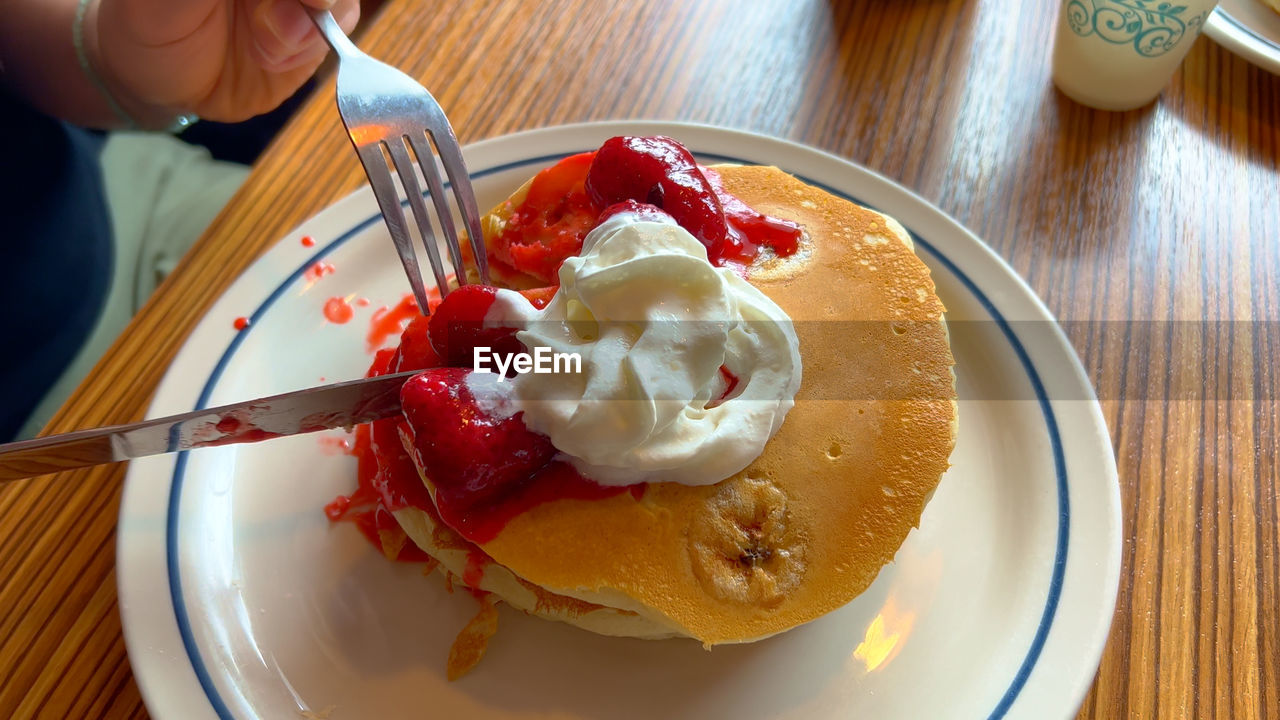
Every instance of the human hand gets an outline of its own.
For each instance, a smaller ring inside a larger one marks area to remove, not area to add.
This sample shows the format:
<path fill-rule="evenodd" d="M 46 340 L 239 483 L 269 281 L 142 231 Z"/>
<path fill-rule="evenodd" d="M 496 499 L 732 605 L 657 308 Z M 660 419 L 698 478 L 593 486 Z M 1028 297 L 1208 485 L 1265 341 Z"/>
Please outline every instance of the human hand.
<path fill-rule="evenodd" d="M 359 18 L 359 0 L 95 0 L 85 19 L 91 57 L 106 84 L 126 110 L 137 119 L 171 117 L 180 113 L 194 113 L 205 119 L 227 122 L 239 121 L 271 110 L 296 91 L 317 68 L 328 49 L 302 5 L 331 10 L 342 29 L 350 33 Z"/>

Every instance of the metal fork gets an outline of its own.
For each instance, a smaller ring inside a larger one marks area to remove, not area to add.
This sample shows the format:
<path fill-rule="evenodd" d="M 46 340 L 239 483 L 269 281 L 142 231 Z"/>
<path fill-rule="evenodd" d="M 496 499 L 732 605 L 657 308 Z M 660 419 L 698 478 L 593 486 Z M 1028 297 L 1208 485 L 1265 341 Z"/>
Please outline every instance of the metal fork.
<path fill-rule="evenodd" d="M 404 73 L 363 53 L 351 42 L 328 10 L 308 9 L 313 20 L 339 60 L 336 90 L 338 111 L 366 173 L 422 314 L 429 315 L 426 293 L 404 214 L 383 152 L 387 153 L 400 179 L 427 252 L 441 298 L 449 292 L 448 281 L 409 150 L 414 154 L 425 178 L 459 285 L 467 284 L 458 236 L 431 146 L 432 142 L 447 174 L 465 224 L 481 283 L 490 283 L 476 200 L 455 134 L 439 104 L 425 88 Z"/>

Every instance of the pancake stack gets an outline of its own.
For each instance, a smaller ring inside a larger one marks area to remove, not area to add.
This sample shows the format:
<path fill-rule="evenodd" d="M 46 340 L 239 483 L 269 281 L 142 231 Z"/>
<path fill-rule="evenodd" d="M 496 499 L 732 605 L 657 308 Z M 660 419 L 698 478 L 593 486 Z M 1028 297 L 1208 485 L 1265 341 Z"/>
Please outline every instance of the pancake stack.
<path fill-rule="evenodd" d="M 940 301 L 926 266 L 914 253 L 910 237 L 896 221 L 810 186 L 773 167 L 719 166 L 725 189 L 759 212 L 798 223 L 806 233 L 800 250 L 791 256 L 760 258 L 748 269 L 748 280 L 786 311 L 795 323 L 805 370 L 794 407 L 762 453 L 745 471 L 712 486 L 651 482 L 639 500 L 629 493 L 598 500 L 554 500 L 517 515 L 493 540 L 476 546 L 448 527 L 432 509 L 398 509 L 394 515 L 409 537 L 456 579 L 532 615 L 567 622 L 599 634 L 645 638 L 690 637 L 708 645 L 757 641 L 814 619 L 845 604 L 868 587 L 914 528 L 948 464 L 955 437 L 957 415 L 951 354 Z M 486 239 L 499 233 L 528 185 L 484 218 Z M 535 284 L 519 276 L 504 276 L 499 283 L 515 288 Z"/>

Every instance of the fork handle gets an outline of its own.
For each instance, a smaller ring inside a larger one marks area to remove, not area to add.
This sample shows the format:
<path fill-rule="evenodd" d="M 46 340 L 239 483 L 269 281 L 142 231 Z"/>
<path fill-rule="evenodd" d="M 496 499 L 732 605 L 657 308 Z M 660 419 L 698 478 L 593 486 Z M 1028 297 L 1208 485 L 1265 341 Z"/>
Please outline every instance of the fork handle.
<path fill-rule="evenodd" d="M 305 7 L 324 39 L 339 56 L 348 56 L 361 54 L 358 49 L 347 36 L 329 10 Z"/>

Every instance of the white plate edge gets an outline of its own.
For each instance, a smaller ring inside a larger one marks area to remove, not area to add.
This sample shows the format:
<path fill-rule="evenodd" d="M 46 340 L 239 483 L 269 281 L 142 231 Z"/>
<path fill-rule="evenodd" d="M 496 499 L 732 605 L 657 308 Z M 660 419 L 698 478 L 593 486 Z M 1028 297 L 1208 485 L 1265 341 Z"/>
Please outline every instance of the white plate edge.
<path fill-rule="evenodd" d="M 1210 16 L 1204 26 L 1204 33 L 1227 50 L 1241 57 L 1252 64 L 1273 74 L 1280 75 L 1280 48 L 1265 39 L 1246 31 L 1247 27 L 1239 20 L 1219 6 Z"/>

